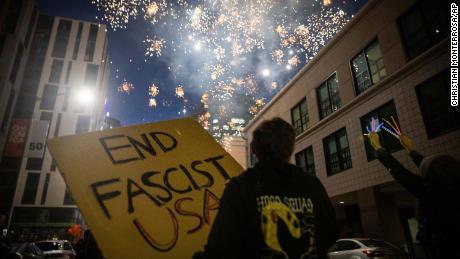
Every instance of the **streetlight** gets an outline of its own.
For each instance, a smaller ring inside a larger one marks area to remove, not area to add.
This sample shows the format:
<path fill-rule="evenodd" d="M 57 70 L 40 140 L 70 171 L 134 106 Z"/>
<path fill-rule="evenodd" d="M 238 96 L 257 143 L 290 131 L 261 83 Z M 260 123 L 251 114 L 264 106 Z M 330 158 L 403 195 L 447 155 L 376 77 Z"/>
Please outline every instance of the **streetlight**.
<path fill-rule="evenodd" d="M 94 99 L 94 91 L 87 87 L 83 87 L 79 89 L 76 95 L 77 101 L 81 103 L 87 104 L 91 103 Z"/>

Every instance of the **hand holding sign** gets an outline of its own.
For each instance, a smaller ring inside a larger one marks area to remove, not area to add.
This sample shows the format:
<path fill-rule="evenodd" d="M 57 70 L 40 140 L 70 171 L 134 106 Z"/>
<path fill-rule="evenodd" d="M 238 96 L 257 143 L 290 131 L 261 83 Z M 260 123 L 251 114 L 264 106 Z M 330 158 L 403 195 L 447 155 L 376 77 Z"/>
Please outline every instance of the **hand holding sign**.
<path fill-rule="evenodd" d="M 48 141 L 48 146 L 78 206 L 95 237 L 106 258 L 189 258 L 204 245 L 213 219 L 218 209 L 220 196 L 228 179 L 239 174 L 243 171 L 237 162 L 219 146 L 215 140 L 195 121 L 188 119 L 182 119 L 89 133 L 52 139 Z"/>

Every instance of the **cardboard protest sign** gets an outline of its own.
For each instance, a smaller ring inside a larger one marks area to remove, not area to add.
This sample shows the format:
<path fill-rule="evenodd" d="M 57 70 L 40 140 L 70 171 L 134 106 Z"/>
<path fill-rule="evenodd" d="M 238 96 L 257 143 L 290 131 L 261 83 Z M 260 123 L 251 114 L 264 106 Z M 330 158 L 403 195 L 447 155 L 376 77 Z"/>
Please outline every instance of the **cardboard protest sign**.
<path fill-rule="evenodd" d="M 78 206 L 86 220 L 106 258 L 191 258 L 193 253 L 203 248 L 212 222 L 216 214 L 224 187 L 229 178 L 240 174 L 243 170 L 237 162 L 217 144 L 215 140 L 195 121 L 188 119 L 181 119 L 141 125 L 50 139 L 48 146 Z"/>

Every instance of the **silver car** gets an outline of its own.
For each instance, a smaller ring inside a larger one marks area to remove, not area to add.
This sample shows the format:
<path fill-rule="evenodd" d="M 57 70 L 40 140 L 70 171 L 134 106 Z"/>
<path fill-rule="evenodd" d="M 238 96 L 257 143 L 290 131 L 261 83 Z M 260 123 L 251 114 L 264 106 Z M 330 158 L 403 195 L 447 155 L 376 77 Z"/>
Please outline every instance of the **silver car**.
<path fill-rule="evenodd" d="M 44 241 L 35 242 L 35 245 L 39 247 L 43 252 L 45 254 L 46 258 L 67 259 L 73 259 L 76 257 L 76 253 L 68 240 L 46 240 Z"/>
<path fill-rule="evenodd" d="M 330 259 L 375 259 L 379 258 L 384 259 L 399 259 L 408 258 L 406 252 L 398 247 L 387 242 L 375 239 L 363 238 L 349 238 L 347 239 L 341 239 L 337 240 L 335 244 L 329 249 L 328 255 Z"/>

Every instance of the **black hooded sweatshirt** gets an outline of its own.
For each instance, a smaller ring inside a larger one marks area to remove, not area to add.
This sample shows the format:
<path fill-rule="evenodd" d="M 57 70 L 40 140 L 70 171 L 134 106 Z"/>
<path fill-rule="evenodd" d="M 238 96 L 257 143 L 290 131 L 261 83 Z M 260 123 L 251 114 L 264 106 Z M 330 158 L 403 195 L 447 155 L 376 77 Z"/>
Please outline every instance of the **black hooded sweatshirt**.
<path fill-rule="evenodd" d="M 303 258 L 327 258 L 327 250 L 335 241 L 338 237 L 338 231 L 334 209 L 323 186 L 316 176 L 307 174 L 299 167 L 287 163 L 261 162 L 238 177 L 232 178 L 226 187 L 221 199 L 220 207 L 209 235 L 205 251 L 195 254 L 194 259 L 203 258 L 288 258 L 292 259 Z"/>

